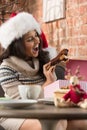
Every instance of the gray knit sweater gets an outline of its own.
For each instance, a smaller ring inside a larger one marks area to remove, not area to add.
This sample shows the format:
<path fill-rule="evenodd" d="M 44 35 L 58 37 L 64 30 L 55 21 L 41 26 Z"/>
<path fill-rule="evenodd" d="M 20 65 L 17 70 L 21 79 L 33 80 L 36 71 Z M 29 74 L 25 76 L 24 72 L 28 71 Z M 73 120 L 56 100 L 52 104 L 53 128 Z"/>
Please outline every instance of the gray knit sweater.
<path fill-rule="evenodd" d="M 39 72 L 39 62 L 37 58 L 34 58 L 32 62 L 33 62 L 33 67 L 32 67 L 25 61 L 16 57 L 13 56 L 9 58 L 4 60 L 0 67 L 0 82 L 3 89 L 5 93 L 5 96 L 7 96 L 14 99 L 19 99 L 20 97 L 18 90 L 18 85 L 21 84 L 38 84 L 42 85 L 44 83 L 44 79 L 43 77 L 39 75 L 38 70 Z"/>

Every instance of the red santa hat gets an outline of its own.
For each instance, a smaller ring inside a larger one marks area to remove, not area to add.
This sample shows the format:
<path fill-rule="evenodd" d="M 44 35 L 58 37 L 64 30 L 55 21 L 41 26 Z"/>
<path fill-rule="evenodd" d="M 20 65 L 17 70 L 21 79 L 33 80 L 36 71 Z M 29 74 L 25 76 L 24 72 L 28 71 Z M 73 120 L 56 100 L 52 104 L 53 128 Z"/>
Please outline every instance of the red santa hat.
<path fill-rule="evenodd" d="M 2 47 L 6 49 L 11 43 L 13 41 L 16 39 L 18 39 L 23 36 L 23 35 L 29 31 L 34 30 L 36 30 L 40 35 L 43 41 L 43 50 L 49 51 L 49 54 L 51 59 L 55 57 L 57 54 L 56 48 L 49 46 L 48 48 L 48 43 L 46 37 L 44 33 L 41 29 L 39 24 L 34 17 L 30 14 L 26 12 L 17 13 L 13 12 L 11 15 L 9 20 L 3 24 L 1 25 L 0 30 L 0 42 L 2 46 Z"/>
<path fill-rule="evenodd" d="M 15 17 L 11 18 L 3 24 L 1 25 L 0 30 L 0 42 L 2 46 L 2 47 L 6 49 L 12 42 L 13 41 L 16 39 L 18 39 L 24 35 L 26 33 L 32 30 L 35 30 L 39 33 L 37 34 L 41 34 L 41 29 L 39 24 L 32 15 L 26 12 L 20 12 L 22 13 L 18 13 Z"/>
<path fill-rule="evenodd" d="M 43 31 L 41 31 L 41 35 L 40 35 L 43 41 L 43 48 L 47 48 L 48 47 L 48 43 L 45 35 Z M 12 12 L 10 16 L 10 18 L 12 18 L 18 14 L 19 13 L 13 12 Z"/>
<path fill-rule="evenodd" d="M 43 41 L 43 50 L 50 52 L 49 53 L 50 59 L 52 59 L 57 56 L 57 51 L 55 47 L 49 46 L 48 47 L 48 43 L 45 35 L 43 31 L 42 31 L 41 35 L 40 35 Z"/>
<path fill-rule="evenodd" d="M 12 12 L 10 16 L 10 18 L 11 18 L 17 15 L 17 13 L 16 12 Z"/>
<path fill-rule="evenodd" d="M 49 53 L 50 59 L 54 58 L 57 54 L 56 48 L 54 47 L 48 46 L 48 43 L 44 32 L 41 30 L 41 34 L 40 35 L 43 41 L 43 50 L 50 52 Z M 13 12 L 12 13 L 10 16 L 10 18 L 12 18 L 18 14 L 19 13 Z"/>
<path fill-rule="evenodd" d="M 45 35 L 43 31 L 42 30 L 40 37 L 41 35 L 41 37 L 43 41 L 43 48 L 47 48 L 48 47 L 48 43 Z"/>

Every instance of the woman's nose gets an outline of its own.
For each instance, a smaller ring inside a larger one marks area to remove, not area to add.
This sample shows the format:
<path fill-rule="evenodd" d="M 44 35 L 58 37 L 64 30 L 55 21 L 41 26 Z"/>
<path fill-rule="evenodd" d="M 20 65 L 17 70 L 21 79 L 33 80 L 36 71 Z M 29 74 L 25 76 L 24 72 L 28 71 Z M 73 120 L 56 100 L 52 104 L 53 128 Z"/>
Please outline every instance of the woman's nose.
<path fill-rule="evenodd" d="M 34 42 L 36 43 L 40 43 L 40 41 L 39 37 L 34 37 Z"/>

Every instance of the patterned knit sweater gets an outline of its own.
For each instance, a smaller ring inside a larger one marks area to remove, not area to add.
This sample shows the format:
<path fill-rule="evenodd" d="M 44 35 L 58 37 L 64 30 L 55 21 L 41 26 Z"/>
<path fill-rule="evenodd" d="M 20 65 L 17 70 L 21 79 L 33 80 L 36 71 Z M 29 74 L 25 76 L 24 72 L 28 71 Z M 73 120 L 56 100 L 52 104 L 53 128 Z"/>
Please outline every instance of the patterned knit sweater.
<path fill-rule="evenodd" d="M 3 89 L 5 93 L 5 96 L 7 96 L 14 99 L 19 99 L 20 97 L 18 90 L 18 85 L 23 84 L 38 84 L 42 85 L 44 82 L 44 78 L 38 73 L 39 69 L 39 62 L 37 58 L 33 58 L 32 63 L 33 61 L 33 67 L 30 66 L 29 63 L 23 60 L 13 56 L 12 56 L 9 58 L 4 60 L 0 67 L 0 82 Z"/>

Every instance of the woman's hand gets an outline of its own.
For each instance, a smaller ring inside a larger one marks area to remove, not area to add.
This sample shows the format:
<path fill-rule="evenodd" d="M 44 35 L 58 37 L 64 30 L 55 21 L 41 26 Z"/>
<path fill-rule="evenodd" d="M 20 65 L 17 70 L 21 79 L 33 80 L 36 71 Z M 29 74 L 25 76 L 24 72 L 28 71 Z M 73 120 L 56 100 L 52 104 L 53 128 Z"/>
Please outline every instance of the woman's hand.
<path fill-rule="evenodd" d="M 44 85 L 45 86 L 55 81 L 56 81 L 57 78 L 55 72 L 55 66 L 51 66 L 51 62 L 48 63 L 43 66 L 43 72 L 46 78 L 46 81 Z"/>

